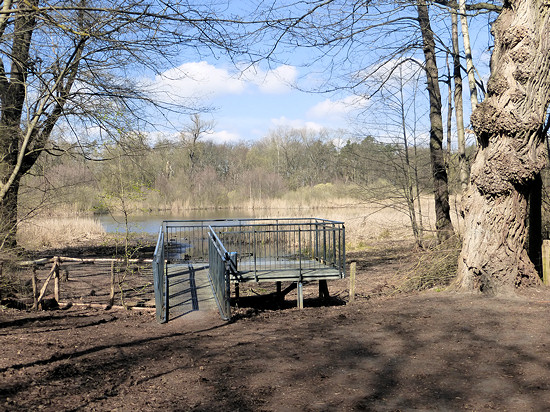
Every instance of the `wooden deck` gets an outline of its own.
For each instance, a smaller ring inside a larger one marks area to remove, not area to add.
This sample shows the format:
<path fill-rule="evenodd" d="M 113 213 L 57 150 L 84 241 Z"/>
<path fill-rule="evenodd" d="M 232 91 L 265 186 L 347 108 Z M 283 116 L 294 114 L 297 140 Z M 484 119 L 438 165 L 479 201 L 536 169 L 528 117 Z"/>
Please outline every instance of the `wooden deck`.
<path fill-rule="evenodd" d="M 341 278 L 339 271 L 335 268 L 324 266 L 308 264 L 309 263 L 317 263 L 312 261 L 302 262 L 302 269 L 297 261 L 290 266 L 288 263 L 283 266 L 271 268 L 258 268 L 254 269 L 254 262 L 240 262 L 238 266 L 239 275 L 231 280 L 235 282 L 290 282 L 288 281 L 297 282 L 302 281 L 302 282 L 339 279 Z"/>
<path fill-rule="evenodd" d="M 168 302 L 167 320 L 177 318 L 189 313 L 218 309 L 216 299 L 222 300 L 222 319 L 231 318 L 227 292 L 229 286 L 228 281 L 234 284 L 251 282 L 260 283 L 276 283 L 279 291 L 283 282 L 295 284 L 298 294 L 298 307 L 303 307 L 303 283 L 319 282 L 319 294 L 328 299 L 327 281 L 345 277 L 345 228 L 343 222 L 312 218 L 277 218 L 273 219 L 229 219 L 164 221 L 160 231 L 157 255 L 167 264 L 163 267 L 157 262 L 156 273 L 165 276 L 166 294 L 160 286 L 159 291 Z M 215 268 L 213 274 L 219 297 L 214 297 L 207 270 L 210 258 Z M 225 268 L 232 272 L 229 280 Z"/>
<path fill-rule="evenodd" d="M 214 311 L 218 309 L 208 277 L 209 263 L 201 262 L 172 261 L 168 265 L 169 319 L 173 320 L 195 311 Z M 264 282 L 294 282 L 299 283 L 315 281 L 323 281 L 342 278 L 338 269 L 325 265 L 315 260 L 292 260 L 282 259 L 276 260 L 266 259 L 255 261 L 251 259 L 244 259 L 238 262 L 238 274 L 231 277 L 231 283 Z"/>

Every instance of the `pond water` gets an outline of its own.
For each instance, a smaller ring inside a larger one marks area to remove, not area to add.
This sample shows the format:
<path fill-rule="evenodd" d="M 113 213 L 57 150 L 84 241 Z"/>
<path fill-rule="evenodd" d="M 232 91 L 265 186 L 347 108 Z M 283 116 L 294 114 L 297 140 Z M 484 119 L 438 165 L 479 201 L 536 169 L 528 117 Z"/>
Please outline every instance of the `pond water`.
<path fill-rule="evenodd" d="M 250 210 L 196 210 L 185 213 L 177 214 L 168 213 L 133 215 L 129 215 L 129 228 L 131 232 L 138 233 L 157 234 L 163 221 L 168 220 L 196 220 L 221 219 L 274 218 L 308 218 L 312 217 L 332 220 L 345 221 L 356 218 L 365 214 L 365 210 L 361 208 L 347 208 L 343 209 L 333 208 L 319 208 L 314 210 L 294 209 Z M 125 229 L 124 218 L 121 216 L 101 215 L 96 217 L 108 233 L 124 233 Z"/>
<path fill-rule="evenodd" d="M 359 238 L 402 237 L 410 232 L 410 224 L 406 215 L 392 209 L 382 208 L 378 205 L 360 205 L 360 206 L 340 208 L 290 209 L 252 210 L 196 210 L 178 214 L 165 213 L 134 215 L 129 216 L 129 230 L 134 233 L 144 233 L 156 236 L 163 221 L 168 220 L 222 219 L 255 218 L 308 218 L 313 217 L 339 221 L 343 221 L 346 226 L 346 239 Z M 123 216 L 102 215 L 97 217 L 107 233 L 125 233 L 125 228 Z M 427 227 L 434 213 L 427 207 L 423 210 L 428 211 L 424 223 Z"/>
<path fill-rule="evenodd" d="M 168 220 L 192 220 L 199 219 L 203 220 L 212 219 L 247 218 L 262 217 L 249 211 L 219 210 L 198 210 L 183 214 L 173 214 L 169 213 L 159 214 L 131 215 L 128 217 L 130 232 L 153 234 L 157 234 L 163 221 Z M 124 216 L 101 215 L 97 217 L 107 233 L 124 233 L 125 229 Z"/>

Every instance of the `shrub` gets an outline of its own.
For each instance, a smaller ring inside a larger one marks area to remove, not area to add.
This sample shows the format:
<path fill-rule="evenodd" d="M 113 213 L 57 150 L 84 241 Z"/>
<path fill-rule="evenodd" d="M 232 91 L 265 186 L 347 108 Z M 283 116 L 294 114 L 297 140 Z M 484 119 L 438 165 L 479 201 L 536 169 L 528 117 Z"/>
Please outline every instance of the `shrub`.
<path fill-rule="evenodd" d="M 433 247 L 424 249 L 418 256 L 416 263 L 410 270 L 402 284 L 398 286 L 397 291 L 403 292 L 420 291 L 440 287 L 447 287 L 456 276 L 458 265 L 458 259 L 461 248 L 461 241 L 456 237 L 452 237 L 446 241 Z"/>

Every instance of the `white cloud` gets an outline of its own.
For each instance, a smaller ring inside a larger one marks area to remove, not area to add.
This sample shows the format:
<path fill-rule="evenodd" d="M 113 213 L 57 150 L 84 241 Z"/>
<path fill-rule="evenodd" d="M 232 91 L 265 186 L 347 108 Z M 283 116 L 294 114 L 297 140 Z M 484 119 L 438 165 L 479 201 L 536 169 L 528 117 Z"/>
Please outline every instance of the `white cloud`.
<path fill-rule="evenodd" d="M 179 139 L 179 133 L 175 132 L 170 132 L 155 130 L 157 131 L 153 131 L 147 132 L 147 141 L 151 144 L 156 144 L 162 141 L 177 142 Z"/>
<path fill-rule="evenodd" d="M 242 140 L 241 136 L 236 133 L 230 132 L 226 130 L 222 130 L 220 131 L 216 131 L 209 133 L 204 136 L 204 139 L 211 141 L 215 143 L 231 143 L 238 142 Z"/>
<path fill-rule="evenodd" d="M 261 92 L 267 94 L 283 94 L 291 91 L 296 82 L 298 72 L 295 66 L 282 65 L 274 69 L 266 72 L 255 66 L 249 68 L 243 72 L 243 79 L 244 79 L 256 85 Z"/>
<path fill-rule="evenodd" d="M 332 120 L 344 117 L 353 111 L 365 108 L 368 103 L 368 99 L 363 97 L 353 96 L 349 96 L 342 99 L 336 100 L 327 99 L 317 104 L 308 110 L 307 114 L 309 117 L 321 119 L 330 119 Z"/>
<path fill-rule="evenodd" d="M 383 64 L 377 63 L 366 69 L 358 72 L 355 75 L 357 79 L 371 79 L 378 87 L 381 80 L 385 82 L 393 80 L 400 84 L 403 82 L 405 84 L 411 80 L 415 81 L 418 76 L 423 75 L 422 68 L 423 66 L 421 62 L 411 57 L 401 57 L 397 58 L 391 59 L 382 63 Z"/>
<path fill-rule="evenodd" d="M 175 68 L 170 69 L 155 77 L 153 81 L 149 81 L 149 88 L 156 97 L 176 103 L 197 101 L 205 103 L 223 95 L 238 95 L 254 86 L 262 93 L 269 94 L 282 94 L 290 91 L 297 78 L 297 70 L 294 66 L 283 65 L 268 71 L 264 71 L 255 66 L 250 67 L 241 73 L 237 71 L 232 72 L 224 68 L 219 68 L 204 61 L 185 63 Z"/>
<path fill-rule="evenodd" d="M 204 61 L 183 64 L 178 67 L 170 69 L 155 77 L 154 82 L 150 85 L 150 89 L 156 94 L 172 100 L 177 101 L 189 99 L 194 100 L 209 100 L 219 96 L 230 94 L 240 94 L 245 90 L 246 86 L 245 82 L 239 78 L 237 74 L 232 74 L 227 70 L 222 68 L 218 68 Z"/>

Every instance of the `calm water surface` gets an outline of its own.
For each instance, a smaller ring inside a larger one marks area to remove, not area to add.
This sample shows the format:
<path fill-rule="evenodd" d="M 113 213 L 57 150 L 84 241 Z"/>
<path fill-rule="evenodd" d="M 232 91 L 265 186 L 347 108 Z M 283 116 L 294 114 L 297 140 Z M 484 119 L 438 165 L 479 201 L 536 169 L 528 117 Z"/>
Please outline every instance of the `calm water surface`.
<path fill-rule="evenodd" d="M 202 211 L 195 211 L 185 214 L 172 214 L 168 213 L 162 214 L 129 215 L 129 228 L 131 232 L 153 234 L 157 234 L 161 225 L 164 220 L 192 220 L 199 219 L 204 220 L 209 219 L 232 218 L 252 218 L 261 216 L 245 211 L 219 210 L 206 210 Z M 99 215 L 97 218 L 108 233 L 121 233 L 125 232 L 124 216 Z"/>
<path fill-rule="evenodd" d="M 279 209 L 277 210 L 263 210 L 259 211 L 241 210 L 199 210 L 181 214 L 172 214 L 168 213 L 160 214 L 132 215 L 129 218 L 129 228 L 131 232 L 138 233 L 157 234 L 161 225 L 163 220 L 192 220 L 199 219 L 203 220 L 214 219 L 263 218 L 291 218 L 295 217 L 306 218 L 313 217 L 330 219 L 335 220 L 343 220 L 336 209 L 317 209 L 312 211 L 295 209 Z M 108 233 L 125 233 L 124 218 L 121 216 L 102 215 L 97 218 Z"/>

